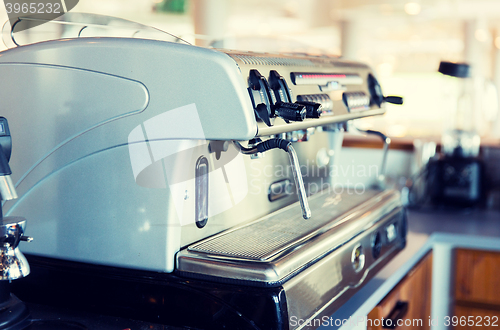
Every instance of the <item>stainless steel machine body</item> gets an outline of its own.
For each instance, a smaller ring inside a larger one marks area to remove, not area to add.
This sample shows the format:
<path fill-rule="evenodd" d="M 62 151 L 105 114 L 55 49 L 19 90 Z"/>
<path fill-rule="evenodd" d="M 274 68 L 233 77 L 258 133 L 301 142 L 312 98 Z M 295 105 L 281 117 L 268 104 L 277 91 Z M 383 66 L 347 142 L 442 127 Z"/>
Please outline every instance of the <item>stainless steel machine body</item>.
<path fill-rule="evenodd" d="M 378 84 L 368 66 L 331 57 L 255 53 L 217 50 L 161 41 L 123 38 L 78 38 L 43 42 L 14 48 L 0 53 L 0 96 L 2 111 L 16 135 L 16 146 L 11 162 L 16 171 L 12 176 L 20 199 L 5 203 L 6 214 L 21 214 L 30 220 L 29 234 L 38 238 L 22 250 L 30 255 L 101 265 L 177 274 L 253 286 L 283 286 L 287 294 L 289 315 L 311 318 L 330 311 L 368 278 L 405 245 L 405 218 L 396 192 L 387 191 L 338 192 L 333 190 L 330 168 L 334 136 L 342 131 L 338 125 L 353 119 L 385 113 Z M 241 146 L 278 137 L 290 139 L 297 154 L 312 213 L 310 220 L 303 220 L 287 153 L 277 149 L 250 156 L 240 153 Z M 321 104 L 322 113 L 293 120 L 303 107 L 297 102 Z"/>
<path fill-rule="evenodd" d="M 288 157 L 280 151 L 270 151 L 264 158 L 254 160 L 239 154 L 226 164 L 213 158 L 213 165 L 210 195 L 214 210 L 207 225 L 201 231 L 186 214 L 194 210 L 194 177 L 181 172 L 195 172 L 196 160 L 203 154 L 212 159 L 206 140 L 244 140 L 330 124 L 364 116 L 383 113 L 384 109 L 374 105 L 363 111 L 350 112 L 341 99 L 334 97 L 345 89 L 369 93 L 364 77 L 370 73 L 368 67 L 338 60 L 301 56 L 282 56 L 282 63 L 273 64 L 277 56 L 228 53 L 186 45 L 158 41 L 114 38 L 83 38 L 71 40 L 57 40 L 19 47 L 3 52 L 0 58 L 2 112 L 9 120 L 18 140 L 12 164 L 16 171 L 13 176 L 20 199 L 5 206 L 6 214 L 22 214 L 30 219 L 30 230 L 40 237 L 26 252 L 74 260 L 170 272 L 174 267 L 174 255 L 181 247 L 246 221 L 255 219 L 292 202 L 291 198 L 269 202 L 267 192 L 271 183 L 283 179 L 256 173 L 271 167 L 288 167 Z M 280 69 L 294 95 L 330 95 L 333 110 L 319 118 L 287 124 L 279 117 L 271 128 L 256 120 L 246 81 L 249 68 L 260 70 L 265 77 L 271 69 Z M 290 78 L 290 72 L 357 73 L 362 84 L 347 85 L 323 94 L 317 83 L 294 85 Z M 319 149 L 328 147 L 328 139 L 317 135 L 303 147 L 298 142 L 299 162 L 307 164 L 301 153 L 315 157 Z M 217 184 L 222 175 L 216 166 L 229 168 L 226 174 L 232 193 L 223 195 Z M 163 174 L 162 163 L 168 172 Z"/>

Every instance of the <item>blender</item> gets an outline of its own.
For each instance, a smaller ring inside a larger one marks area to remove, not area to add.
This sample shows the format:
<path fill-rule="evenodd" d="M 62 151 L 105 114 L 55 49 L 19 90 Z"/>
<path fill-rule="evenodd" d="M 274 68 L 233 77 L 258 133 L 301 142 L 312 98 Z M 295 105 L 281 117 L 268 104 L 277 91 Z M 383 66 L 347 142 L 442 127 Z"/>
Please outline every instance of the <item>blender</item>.
<path fill-rule="evenodd" d="M 437 158 L 431 160 L 428 164 L 426 179 L 431 202 L 435 205 L 443 205 L 463 207 L 468 207 L 476 205 L 484 199 L 483 164 L 479 157 L 480 138 L 475 129 L 474 118 L 474 91 L 470 65 L 465 63 L 455 63 L 442 61 L 438 70 L 443 76 L 444 83 L 450 86 L 458 92 L 456 98 L 448 100 L 447 105 L 450 109 L 450 116 L 445 122 L 447 126 L 444 130 L 441 143 L 441 152 Z"/>

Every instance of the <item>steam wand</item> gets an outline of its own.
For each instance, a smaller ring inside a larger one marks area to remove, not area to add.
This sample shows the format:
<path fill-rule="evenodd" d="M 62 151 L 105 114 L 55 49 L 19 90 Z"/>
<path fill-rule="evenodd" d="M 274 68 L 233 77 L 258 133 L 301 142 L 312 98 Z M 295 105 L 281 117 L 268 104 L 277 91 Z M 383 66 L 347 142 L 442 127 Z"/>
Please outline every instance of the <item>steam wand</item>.
<path fill-rule="evenodd" d="M 378 136 L 382 141 L 383 143 L 383 154 L 382 161 L 378 178 L 379 183 L 382 187 L 384 185 L 385 179 L 387 160 L 388 153 L 390 146 L 391 142 L 392 142 L 390 138 L 381 132 L 372 130 L 362 130 L 360 131 L 365 133 Z"/>
<path fill-rule="evenodd" d="M 297 155 L 290 141 L 277 138 L 273 138 L 259 143 L 250 148 L 243 147 L 239 142 L 235 141 L 235 143 L 243 154 L 250 154 L 261 153 L 273 149 L 278 148 L 287 152 L 289 157 L 292 170 L 296 187 L 298 192 L 299 200 L 301 206 L 303 218 L 308 220 L 311 216 L 311 211 L 309 207 L 307 196 L 303 181 L 299 163 L 298 160 Z"/>
<path fill-rule="evenodd" d="M 359 129 L 353 126 L 350 127 L 350 128 L 360 133 L 377 136 L 381 139 L 383 143 L 382 160 L 379 173 L 377 177 L 377 181 L 376 186 L 382 190 L 385 186 L 385 178 L 388 152 L 392 141 L 390 138 L 381 132 L 373 130 L 365 130 Z"/>
<path fill-rule="evenodd" d="M 26 306 L 17 297 L 10 293 L 9 282 L 13 280 L 27 276 L 30 272 L 30 268 L 26 259 L 18 247 L 20 241 L 31 241 L 31 237 L 24 236 L 24 232 L 26 224 L 26 219 L 19 217 L 3 217 L 0 204 L 0 329 L 13 330 L 24 329 L 30 325 L 29 312 Z M 9 164 L 12 146 L 12 142 L 8 125 L 7 119 L 0 116 L 0 202 L 15 199 L 17 198 L 15 187 L 10 176 L 12 173 Z"/>

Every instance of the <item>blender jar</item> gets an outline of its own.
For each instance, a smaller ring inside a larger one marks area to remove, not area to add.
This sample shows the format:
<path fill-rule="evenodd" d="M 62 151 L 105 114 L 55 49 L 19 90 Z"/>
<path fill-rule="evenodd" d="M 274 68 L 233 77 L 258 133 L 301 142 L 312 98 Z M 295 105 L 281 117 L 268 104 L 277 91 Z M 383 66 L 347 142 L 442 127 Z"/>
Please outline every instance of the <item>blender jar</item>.
<path fill-rule="evenodd" d="M 475 129 L 474 121 L 473 84 L 471 76 L 471 69 L 468 64 L 464 63 L 441 62 L 438 71 L 447 77 L 446 83 L 451 84 L 458 90 L 458 96 L 455 102 L 450 102 L 449 106 L 452 107 L 449 118 L 445 121 L 445 127 L 442 139 L 442 151 L 446 157 L 461 157 L 466 158 L 473 157 L 477 157 L 479 153 L 480 138 Z"/>

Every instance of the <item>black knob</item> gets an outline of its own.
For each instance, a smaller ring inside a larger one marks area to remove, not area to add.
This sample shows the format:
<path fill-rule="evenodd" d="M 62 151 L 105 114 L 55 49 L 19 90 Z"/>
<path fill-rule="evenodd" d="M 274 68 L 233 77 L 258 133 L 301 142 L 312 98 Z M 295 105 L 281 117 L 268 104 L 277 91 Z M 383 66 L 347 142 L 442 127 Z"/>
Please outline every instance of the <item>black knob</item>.
<path fill-rule="evenodd" d="M 383 101 L 394 104 L 401 105 L 403 104 L 403 98 L 399 96 L 385 96 Z"/>
<path fill-rule="evenodd" d="M 266 126 L 272 126 L 271 122 L 271 118 L 269 113 L 268 108 L 264 103 L 261 103 L 257 105 L 254 110 L 258 118 L 260 119 L 268 125 Z"/>
<path fill-rule="evenodd" d="M 438 71 L 443 74 L 455 77 L 462 78 L 467 78 L 471 76 L 471 69 L 469 64 L 465 63 L 455 63 L 443 61 L 440 64 Z"/>
<path fill-rule="evenodd" d="M 309 118 L 319 118 L 321 115 L 323 111 L 322 110 L 322 105 L 319 103 L 307 101 L 297 101 L 296 104 L 298 104 L 302 105 L 306 107 L 306 117 Z"/>
<path fill-rule="evenodd" d="M 379 108 L 384 100 L 384 98 L 380 85 L 375 77 L 371 74 L 369 74 L 368 77 L 368 85 L 372 100 Z"/>
<path fill-rule="evenodd" d="M 376 79 L 372 74 L 368 74 L 368 85 L 370 92 L 372 100 L 376 105 L 380 107 L 383 102 L 384 102 L 401 105 L 403 104 L 403 98 L 398 96 L 383 96 L 383 94 L 380 85 Z"/>
<path fill-rule="evenodd" d="M 381 236 L 379 232 L 376 232 L 376 233 L 372 235 L 372 254 L 374 259 L 377 259 L 380 255 L 382 247 L 382 243 Z"/>
<path fill-rule="evenodd" d="M 295 103 L 281 102 L 275 103 L 275 113 L 286 121 L 302 121 L 306 118 L 307 112 L 306 107 L 303 105 Z"/>
<path fill-rule="evenodd" d="M 278 102 L 291 102 L 292 98 L 291 97 L 291 92 L 285 80 L 277 71 L 273 70 L 270 71 L 269 79 L 268 79 L 270 87 L 273 91 Z"/>
<path fill-rule="evenodd" d="M 266 123 L 267 126 L 272 126 L 272 122 L 271 118 L 273 118 L 274 114 L 272 111 L 272 104 L 275 102 L 273 93 L 271 94 L 269 86 L 266 79 L 256 70 L 250 70 L 248 80 L 249 86 L 248 90 L 254 107 L 255 112 L 257 117 Z"/>

